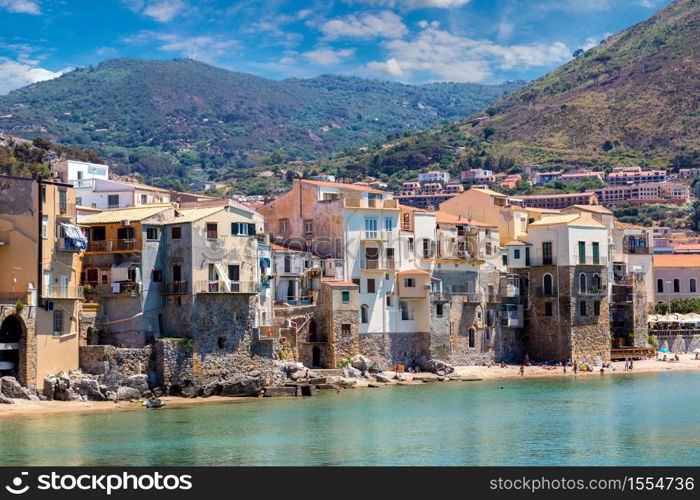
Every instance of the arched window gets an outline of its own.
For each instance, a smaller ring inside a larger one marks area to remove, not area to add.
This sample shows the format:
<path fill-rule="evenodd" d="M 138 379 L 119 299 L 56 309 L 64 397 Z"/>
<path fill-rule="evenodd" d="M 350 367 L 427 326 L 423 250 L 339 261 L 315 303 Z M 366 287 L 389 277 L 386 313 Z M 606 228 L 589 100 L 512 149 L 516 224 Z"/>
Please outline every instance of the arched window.
<path fill-rule="evenodd" d="M 592 280 L 591 285 L 593 290 L 600 291 L 601 289 L 601 282 L 600 277 L 598 274 L 594 274 L 592 278 Z"/>
<path fill-rule="evenodd" d="M 579 277 L 579 289 L 580 293 L 586 293 L 587 289 L 587 282 L 586 275 L 582 273 L 581 273 Z"/>
<path fill-rule="evenodd" d="M 691 278 L 689 281 L 689 289 L 690 293 L 696 293 L 697 289 L 696 283 L 696 279 L 695 278 Z"/>
<path fill-rule="evenodd" d="M 552 275 L 550 274 L 545 274 L 543 277 L 543 294 L 546 295 L 552 295 L 553 293 L 553 284 Z"/>
<path fill-rule="evenodd" d="M 676 278 L 673 282 L 673 289 L 674 293 L 680 293 L 680 279 Z"/>
<path fill-rule="evenodd" d="M 368 306 L 366 305 L 362 305 L 360 310 L 361 312 L 361 322 L 365 324 L 369 322 L 369 313 Z"/>
<path fill-rule="evenodd" d="M 663 293 L 664 291 L 664 286 L 663 279 L 657 279 L 657 293 Z"/>

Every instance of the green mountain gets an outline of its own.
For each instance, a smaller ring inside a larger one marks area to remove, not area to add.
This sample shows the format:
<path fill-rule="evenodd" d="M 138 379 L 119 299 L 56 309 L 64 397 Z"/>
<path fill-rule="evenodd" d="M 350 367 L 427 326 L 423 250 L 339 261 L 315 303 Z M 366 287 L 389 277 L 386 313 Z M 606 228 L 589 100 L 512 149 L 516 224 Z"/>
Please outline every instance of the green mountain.
<path fill-rule="evenodd" d="M 700 0 L 677 0 L 658 12 L 651 18 L 616 34 L 552 72 L 520 88 L 463 121 L 440 125 L 411 137 L 390 142 L 366 152 L 348 155 L 325 163 L 323 168 L 348 176 L 369 174 L 381 177 L 395 189 L 402 180 L 410 179 L 421 170 L 439 167 L 457 174 L 464 166 L 492 168 L 497 171 L 516 171 L 524 165 L 539 164 L 546 167 L 579 166 L 606 169 L 619 165 L 644 165 L 675 169 L 700 165 Z"/>
<path fill-rule="evenodd" d="M 30 139 L 40 136 L 58 143 L 92 148 L 122 171 L 143 172 L 157 181 L 169 176 L 222 178 L 233 169 L 287 161 L 316 159 L 395 136 L 428 128 L 442 121 L 463 118 L 523 84 L 514 82 L 495 86 L 447 83 L 414 86 L 352 77 L 325 75 L 310 79 L 269 80 L 248 74 L 233 72 L 191 60 L 151 61 L 116 59 L 68 73 L 57 79 L 34 84 L 0 97 L 0 128 L 12 134 Z"/>

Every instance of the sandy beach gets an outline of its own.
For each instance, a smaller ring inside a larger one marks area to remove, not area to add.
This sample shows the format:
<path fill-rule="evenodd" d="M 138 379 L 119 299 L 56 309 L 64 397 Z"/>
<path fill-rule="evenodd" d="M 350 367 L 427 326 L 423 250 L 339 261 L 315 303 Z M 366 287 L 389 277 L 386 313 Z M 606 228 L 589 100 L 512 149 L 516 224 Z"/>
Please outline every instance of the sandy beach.
<path fill-rule="evenodd" d="M 139 404 L 126 401 L 115 402 L 85 401 L 48 401 L 38 402 L 16 399 L 13 405 L 0 405 L 0 420 L 8 418 L 38 418 L 63 414 L 95 413 L 121 411 L 148 411 Z M 619 374 L 632 374 L 677 371 L 700 370 L 700 360 L 696 360 L 693 354 L 682 354 L 679 362 L 665 362 L 654 359 L 635 361 L 633 372 L 624 371 L 624 362 L 613 362 L 610 368 L 605 368 L 603 376 L 611 376 Z M 469 380 L 476 384 L 480 380 L 490 380 L 522 378 L 519 365 L 508 365 L 504 367 L 495 364 L 491 366 L 457 366 L 452 374 L 445 380 Z M 593 372 L 579 372 L 575 374 L 569 366 L 564 374 L 563 367 L 551 367 L 534 365 L 525 367 L 524 378 L 571 377 L 601 377 L 600 367 L 596 367 Z M 166 408 L 178 408 L 203 404 L 220 404 L 256 401 L 258 398 L 243 398 L 214 396 L 207 398 L 197 398 L 165 397 L 161 398 L 166 404 Z M 385 384 L 364 380 L 357 380 L 356 388 L 397 384 L 406 385 L 419 384 L 446 379 L 430 373 L 411 374 L 405 373 L 401 375 L 402 381 L 393 381 L 394 372 L 384 372 L 385 376 L 392 378 L 392 382 Z"/>

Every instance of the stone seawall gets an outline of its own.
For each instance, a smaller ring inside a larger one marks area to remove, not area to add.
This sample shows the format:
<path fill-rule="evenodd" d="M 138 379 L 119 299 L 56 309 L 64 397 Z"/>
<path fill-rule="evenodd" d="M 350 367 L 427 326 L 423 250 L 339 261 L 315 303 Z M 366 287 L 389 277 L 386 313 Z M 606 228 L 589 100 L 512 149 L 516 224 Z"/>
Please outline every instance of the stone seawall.
<path fill-rule="evenodd" d="M 152 349 L 150 345 L 142 348 L 119 348 L 109 345 L 86 345 L 79 348 L 79 365 L 82 371 L 94 375 L 101 376 L 102 383 L 111 390 L 115 390 L 126 379 L 134 375 L 142 375 L 151 373 L 149 378 L 153 379 Z"/>
<path fill-rule="evenodd" d="M 678 353 L 682 353 L 687 352 L 691 353 L 696 349 L 700 349 L 700 335 L 680 335 L 663 335 L 653 336 L 656 340 L 658 348 L 668 348 L 671 352 Z"/>

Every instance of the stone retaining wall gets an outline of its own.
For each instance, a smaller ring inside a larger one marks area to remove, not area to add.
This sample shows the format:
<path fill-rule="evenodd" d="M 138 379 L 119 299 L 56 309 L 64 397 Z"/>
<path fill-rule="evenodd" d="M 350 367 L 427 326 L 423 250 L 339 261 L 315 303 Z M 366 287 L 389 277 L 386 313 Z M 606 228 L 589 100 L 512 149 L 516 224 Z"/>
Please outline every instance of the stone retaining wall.
<path fill-rule="evenodd" d="M 89 374 L 101 376 L 101 382 L 111 390 L 116 390 L 122 382 L 130 376 L 146 374 L 154 368 L 151 360 L 152 350 L 151 346 L 146 346 L 142 348 L 119 348 L 109 345 L 86 345 L 79 347 L 79 365 L 82 371 Z"/>

